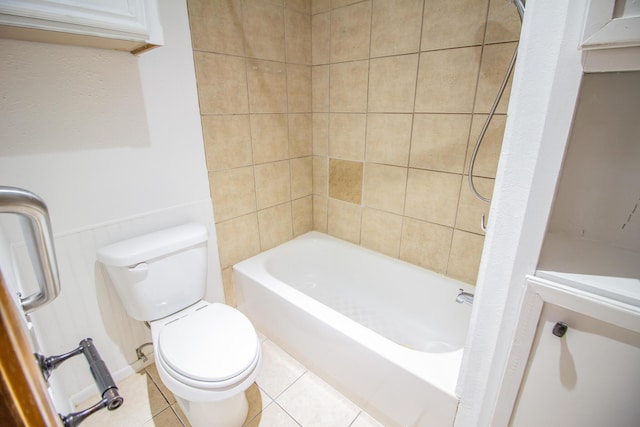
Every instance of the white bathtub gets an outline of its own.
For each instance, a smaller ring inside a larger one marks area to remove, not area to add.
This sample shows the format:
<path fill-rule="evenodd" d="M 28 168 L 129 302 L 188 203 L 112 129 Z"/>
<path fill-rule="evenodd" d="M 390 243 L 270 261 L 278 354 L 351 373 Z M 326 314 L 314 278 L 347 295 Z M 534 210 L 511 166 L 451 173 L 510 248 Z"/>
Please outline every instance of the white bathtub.
<path fill-rule="evenodd" d="M 468 285 L 406 263 L 317 232 L 310 232 L 298 238 L 235 265 L 234 270 L 238 308 L 248 316 L 259 330 L 310 369 L 386 426 L 452 426 L 459 399 L 454 395 L 470 314 L 470 306 L 454 302 L 459 288 L 473 290 Z"/>

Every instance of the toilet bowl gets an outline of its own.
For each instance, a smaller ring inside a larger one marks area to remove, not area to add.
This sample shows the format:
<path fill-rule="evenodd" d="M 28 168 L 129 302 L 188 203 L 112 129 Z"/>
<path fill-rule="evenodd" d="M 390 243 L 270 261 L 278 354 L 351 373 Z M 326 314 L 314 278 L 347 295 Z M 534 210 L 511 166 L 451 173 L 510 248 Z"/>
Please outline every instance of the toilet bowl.
<path fill-rule="evenodd" d="M 203 425 L 217 427 L 240 425 L 244 422 L 248 411 L 248 405 L 244 391 L 254 382 L 260 371 L 262 360 L 261 348 L 258 336 L 250 322 L 241 312 L 223 304 L 202 301 L 184 310 L 168 317 L 150 323 L 151 327 L 156 366 L 162 381 L 175 396 L 180 406 L 194 426 Z"/>
<path fill-rule="evenodd" d="M 193 427 L 240 427 L 244 422 L 249 409 L 245 393 L 258 376 L 262 363 L 261 346 L 256 331 L 246 316 L 236 309 L 221 303 L 211 303 L 203 300 L 206 282 L 207 242 L 207 230 L 203 225 L 192 223 L 133 238 L 104 247 L 98 251 L 98 260 L 104 264 L 128 314 L 135 319 L 149 322 L 154 348 L 154 357 L 161 380 L 172 393 Z"/>

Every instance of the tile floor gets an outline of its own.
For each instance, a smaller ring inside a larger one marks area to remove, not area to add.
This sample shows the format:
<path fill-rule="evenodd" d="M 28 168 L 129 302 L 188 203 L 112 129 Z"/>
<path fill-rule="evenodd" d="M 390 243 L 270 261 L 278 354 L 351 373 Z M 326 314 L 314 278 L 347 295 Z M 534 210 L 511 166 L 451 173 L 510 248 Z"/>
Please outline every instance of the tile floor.
<path fill-rule="evenodd" d="M 244 427 L 323 427 L 382 427 L 378 422 L 307 369 L 268 339 L 263 338 L 262 344 L 263 356 L 263 367 L 258 379 L 246 392 L 249 403 L 249 412 Z M 119 382 L 119 389 L 126 402 L 122 407 L 114 411 L 101 410 L 82 423 L 83 427 L 99 426 L 122 427 L 177 427 L 190 426 L 171 393 L 161 382 L 154 365 L 150 365 L 146 369 Z M 85 409 L 97 400 L 96 396 L 77 406 Z"/>

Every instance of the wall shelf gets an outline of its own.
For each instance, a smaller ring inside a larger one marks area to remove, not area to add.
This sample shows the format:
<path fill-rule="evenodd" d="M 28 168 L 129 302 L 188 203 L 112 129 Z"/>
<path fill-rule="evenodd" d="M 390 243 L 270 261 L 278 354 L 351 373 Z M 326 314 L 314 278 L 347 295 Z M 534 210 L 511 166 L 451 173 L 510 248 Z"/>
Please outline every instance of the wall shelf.
<path fill-rule="evenodd" d="M 120 50 L 127 51 L 137 54 L 164 43 L 162 29 L 160 24 L 156 0 L 121 0 L 117 1 L 101 0 L 88 0 L 72 3 L 61 0 L 5 0 L 0 5 L 0 38 L 4 38 Z"/>
<path fill-rule="evenodd" d="M 590 0 L 589 6 L 585 20 L 581 44 L 583 51 L 583 64 L 585 72 L 628 71 L 640 70 L 640 2 L 626 0 Z"/>

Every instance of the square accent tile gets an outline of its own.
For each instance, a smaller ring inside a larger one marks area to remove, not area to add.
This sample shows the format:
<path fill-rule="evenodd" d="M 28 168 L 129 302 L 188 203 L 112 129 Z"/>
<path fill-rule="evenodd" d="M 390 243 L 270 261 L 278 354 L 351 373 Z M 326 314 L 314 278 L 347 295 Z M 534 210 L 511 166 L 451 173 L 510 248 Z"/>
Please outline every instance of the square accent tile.
<path fill-rule="evenodd" d="M 363 163 L 329 158 L 329 197 L 335 198 L 341 200 L 351 203 L 358 204 L 361 202 L 363 183 Z"/>

